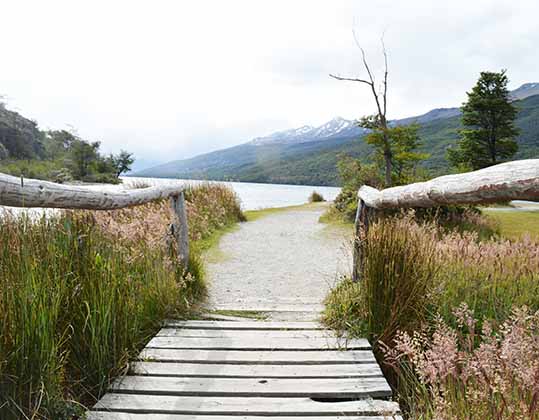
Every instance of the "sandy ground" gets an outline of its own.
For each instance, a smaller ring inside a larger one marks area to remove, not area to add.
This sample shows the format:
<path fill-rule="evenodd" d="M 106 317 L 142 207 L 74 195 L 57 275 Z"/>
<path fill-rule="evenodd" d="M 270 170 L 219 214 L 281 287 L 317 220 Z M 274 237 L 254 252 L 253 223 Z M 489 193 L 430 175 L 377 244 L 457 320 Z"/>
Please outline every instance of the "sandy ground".
<path fill-rule="evenodd" d="M 219 243 L 219 247 L 206 255 L 207 271 L 209 282 L 209 307 L 215 309 L 268 311 L 273 319 L 304 319 L 315 318 L 322 307 L 321 302 L 340 275 L 350 272 L 351 260 L 350 249 L 351 233 L 349 229 L 322 224 L 317 221 L 327 205 L 311 205 L 299 209 L 283 210 L 240 225 L 238 229 L 225 235 Z"/>

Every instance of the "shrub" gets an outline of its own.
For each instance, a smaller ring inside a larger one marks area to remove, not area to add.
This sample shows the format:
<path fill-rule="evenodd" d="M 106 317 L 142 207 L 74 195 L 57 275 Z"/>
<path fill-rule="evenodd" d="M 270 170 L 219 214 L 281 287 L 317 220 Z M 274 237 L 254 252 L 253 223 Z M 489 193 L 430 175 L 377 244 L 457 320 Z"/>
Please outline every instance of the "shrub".
<path fill-rule="evenodd" d="M 323 202 L 326 201 L 322 195 L 316 191 L 313 191 L 309 197 L 308 201 L 311 203 L 319 202 Z"/>
<path fill-rule="evenodd" d="M 342 189 L 334 201 L 334 206 L 338 211 L 342 213 L 345 220 L 353 221 L 357 208 L 357 193 L 359 188 L 363 185 L 368 185 L 377 188 L 382 187 L 383 181 L 379 170 L 375 164 L 362 164 L 360 160 L 344 155 L 339 157 L 337 167 L 342 185 Z"/>

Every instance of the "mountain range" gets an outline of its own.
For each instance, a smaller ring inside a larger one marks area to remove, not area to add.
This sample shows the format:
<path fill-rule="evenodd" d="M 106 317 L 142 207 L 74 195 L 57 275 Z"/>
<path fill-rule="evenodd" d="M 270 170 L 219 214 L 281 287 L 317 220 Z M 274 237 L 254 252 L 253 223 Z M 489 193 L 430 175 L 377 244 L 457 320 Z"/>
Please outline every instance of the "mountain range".
<path fill-rule="evenodd" d="M 136 176 L 193 179 L 219 180 L 316 185 L 338 185 L 336 166 L 339 155 L 346 154 L 366 160 L 373 151 L 361 138 L 366 133 L 365 129 L 358 127 L 355 121 L 337 117 L 318 127 L 306 125 L 298 128 L 275 132 L 267 136 L 255 138 L 243 144 L 229 148 L 200 155 L 189 159 L 177 160 L 130 174 Z M 420 125 L 420 136 L 422 140 L 422 150 L 431 155 L 423 164 L 434 173 L 442 173 L 448 169 L 445 157 L 446 149 L 457 141 L 460 124 L 460 109 L 455 107 L 434 109 L 422 115 L 391 121 L 392 125 L 401 125 L 416 122 Z M 526 83 L 510 93 L 519 110 L 516 125 L 520 128 L 518 158 L 539 157 L 539 83 Z"/>

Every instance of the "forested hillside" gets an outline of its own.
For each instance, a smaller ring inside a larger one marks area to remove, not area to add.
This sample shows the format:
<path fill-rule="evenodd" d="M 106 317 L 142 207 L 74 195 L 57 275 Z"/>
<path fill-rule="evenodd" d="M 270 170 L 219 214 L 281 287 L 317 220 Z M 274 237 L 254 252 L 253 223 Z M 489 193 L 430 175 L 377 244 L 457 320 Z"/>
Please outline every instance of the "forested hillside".
<path fill-rule="evenodd" d="M 170 177 L 197 179 L 230 180 L 252 182 L 279 183 L 317 185 L 338 185 L 338 178 L 336 164 L 342 153 L 367 161 L 373 151 L 362 139 L 362 134 L 347 136 L 297 143 L 278 143 L 265 142 L 261 144 L 248 143 L 227 149 L 202 155 L 186 160 L 170 162 L 135 174 L 139 176 Z M 395 123 L 407 124 L 416 121 L 421 122 L 420 135 L 422 142 L 421 150 L 429 154 L 429 158 L 422 165 L 434 175 L 444 173 L 449 169 L 446 154 L 447 148 L 455 144 L 461 127 L 460 116 L 455 108 L 441 110 L 434 110 L 420 117 L 401 120 Z M 519 159 L 539 157 L 539 94 L 514 102 L 519 110 L 516 124 L 521 130 L 518 140 L 519 150 L 515 158 Z"/>
<path fill-rule="evenodd" d="M 5 159 L 9 157 L 24 159 L 30 159 L 44 157 L 44 150 L 42 142 L 42 134 L 37 127 L 37 123 L 23 117 L 17 113 L 6 109 L 4 105 L 0 102 L 0 159 Z"/>
<path fill-rule="evenodd" d="M 91 182 L 102 182 L 117 183 L 119 174 L 129 169 L 133 161 L 130 154 L 123 151 L 117 155 L 104 156 L 99 152 L 100 142 L 90 142 L 82 139 L 74 133 L 63 130 L 53 130 L 43 131 L 39 129 L 37 123 L 22 116 L 16 112 L 8 110 L 4 104 L 0 103 L 0 172 L 21 176 L 40 179 L 46 179 L 61 182 L 76 180 Z"/>

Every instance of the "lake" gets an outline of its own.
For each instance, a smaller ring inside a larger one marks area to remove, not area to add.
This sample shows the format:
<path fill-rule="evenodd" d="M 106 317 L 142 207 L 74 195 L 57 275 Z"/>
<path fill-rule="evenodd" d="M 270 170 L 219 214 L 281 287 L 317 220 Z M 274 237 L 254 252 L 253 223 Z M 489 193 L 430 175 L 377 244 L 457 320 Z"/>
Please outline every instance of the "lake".
<path fill-rule="evenodd" d="M 340 191 L 340 188 L 334 187 L 311 186 L 276 184 L 270 184 L 235 182 L 220 182 L 218 183 L 229 185 L 238 195 L 241 201 L 243 210 L 254 210 L 264 208 L 283 207 L 303 204 L 307 202 L 310 194 L 315 191 L 323 195 L 326 200 L 333 201 Z M 124 185 L 128 186 L 133 184 L 142 183 L 153 185 L 173 184 L 188 185 L 196 185 L 207 181 L 203 181 L 172 179 L 132 177 L 122 177 Z"/>

